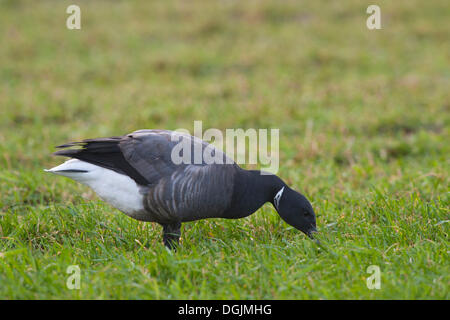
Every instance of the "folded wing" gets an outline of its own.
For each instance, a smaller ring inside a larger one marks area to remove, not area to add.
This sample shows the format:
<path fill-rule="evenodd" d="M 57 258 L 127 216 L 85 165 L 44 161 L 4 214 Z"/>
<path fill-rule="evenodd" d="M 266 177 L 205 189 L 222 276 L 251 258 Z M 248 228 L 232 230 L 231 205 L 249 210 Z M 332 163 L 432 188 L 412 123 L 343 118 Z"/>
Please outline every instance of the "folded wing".
<path fill-rule="evenodd" d="M 191 144 L 191 150 L 192 154 L 200 149 L 203 152 L 207 147 L 209 152 L 216 154 L 223 159 L 224 162 L 233 163 L 222 151 L 218 150 L 211 145 L 197 138 L 177 132 L 165 130 L 139 130 L 127 135 L 107 138 L 88 139 L 78 142 L 74 142 L 58 146 L 61 150 L 54 153 L 56 155 L 74 158 L 94 164 L 129 176 L 141 185 L 148 186 L 156 184 L 162 177 L 171 176 L 176 170 L 184 169 L 188 166 L 204 166 L 208 164 L 203 160 L 199 163 L 175 163 L 172 159 L 172 152 L 175 146 L 183 139 L 187 139 Z"/>

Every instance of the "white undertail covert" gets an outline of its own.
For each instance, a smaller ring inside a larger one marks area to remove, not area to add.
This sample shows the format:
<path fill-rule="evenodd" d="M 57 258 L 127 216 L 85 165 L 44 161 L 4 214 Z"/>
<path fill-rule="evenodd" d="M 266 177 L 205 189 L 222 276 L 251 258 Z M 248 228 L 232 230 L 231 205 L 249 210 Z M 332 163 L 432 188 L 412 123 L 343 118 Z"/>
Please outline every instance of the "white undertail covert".
<path fill-rule="evenodd" d="M 58 166 L 45 171 L 53 173 L 58 175 L 65 176 L 90 187 L 101 199 L 119 210 L 132 217 L 137 217 L 144 211 L 143 196 L 140 192 L 140 188 L 135 181 L 126 175 L 121 174 L 111 170 L 76 159 L 71 159 Z"/>

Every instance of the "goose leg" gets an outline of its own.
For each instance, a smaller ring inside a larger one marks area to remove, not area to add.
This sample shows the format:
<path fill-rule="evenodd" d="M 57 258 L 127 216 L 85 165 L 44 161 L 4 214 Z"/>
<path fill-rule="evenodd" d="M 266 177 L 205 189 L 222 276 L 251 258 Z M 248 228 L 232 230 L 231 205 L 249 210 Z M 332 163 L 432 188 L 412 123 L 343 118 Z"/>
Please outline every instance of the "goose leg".
<path fill-rule="evenodd" d="M 163 241 L 164 245 L 170 249 L 175 249 L 178 244 L 181 233 L 180 229 L 181 227 L 181 222 L 175 222 L 177 223 L 168 224 L 164 224 L 163 227 Z"/>

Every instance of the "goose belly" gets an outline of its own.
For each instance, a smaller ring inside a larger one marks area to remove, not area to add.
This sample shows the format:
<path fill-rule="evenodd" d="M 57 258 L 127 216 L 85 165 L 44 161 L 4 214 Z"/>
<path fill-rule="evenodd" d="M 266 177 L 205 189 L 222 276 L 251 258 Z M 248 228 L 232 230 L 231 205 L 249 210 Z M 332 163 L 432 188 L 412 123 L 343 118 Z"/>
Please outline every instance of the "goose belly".
<path fill-rule="evenodd" d="M 218 218 L 222 217 L 223 213 L 230 204 L 233 187 L 233 172 L 228 169 L 229 167 L 225 165 L 209 165 L 207 166 L 191 166 L 179 171 L 174 172 L 171 176 L 160 180 L 159 184 L 149 190 L 145 200 L 145 207 L 152 215 L 157 222 L 164 223 L 175 221 L 187 222 L 207 218 Z"/>
<path fill-rule="evenodd" d="M 144 196 L 140 191 L 141 187 L 132 179 L 125 175 L 117 173 L 111 170 L 102 168 L 102 172 L 99 178 L 93 181 L 89 181 L 85 184 L 92 188 L 101 199 L 127 215 L 138 220 L 149 221 L 148 213 L 146 213 L 143 202 L 144 200 Z"/>

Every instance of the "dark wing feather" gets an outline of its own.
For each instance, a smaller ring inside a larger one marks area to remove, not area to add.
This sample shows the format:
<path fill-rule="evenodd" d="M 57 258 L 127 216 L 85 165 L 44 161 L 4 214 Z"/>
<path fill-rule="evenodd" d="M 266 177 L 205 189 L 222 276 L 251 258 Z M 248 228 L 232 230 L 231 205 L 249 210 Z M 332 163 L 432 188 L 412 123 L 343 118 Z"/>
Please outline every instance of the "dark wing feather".
<path fill-rule="evenodd" d="M 136 183 L 143 185 L 148 185 L 149 181 L 144 178 L 137 170 L 126 161 L 119 147 L 119 143 L 124 137 L 112 137 L 110 138 L 87 139 L 80 142 L 74 142 L 58 146 L 57 148 L 61 148 L 82 147 L 75 149 L 66 149 L 55 152 L 54 155 L 74 158 L 94 164 L 114 171 L 123 174 L 127 175 L 136 181 Z"/>
<path fill-rule="evenodd" d="M 167 139 L 166 135 L 160 135 L 158 131 L 154 132 L 152 129 L 152 133 L 139 135 L 134 133 L 128 135 L 120 142 L 119 146 L 127 162 L 129 163 L 152 184 L 156 183 L 164 176 L 172 174 L 179 166 L 173 163 L 171 159 L 171 151 L 173 147 L 171 141 Z"/>
<path fill-rule="evenodd" d="M 138 184 L 145 185 L 152 185 L 157 183 L 161 178 L 172 175 L 175 171 L 184 169 L 188 166 L 203 166 L 207 163 L 193 164 L 186 163 L 176 164 L 172 161 L 172 150 L 179 142 L 179 140 L 172 140 L 173 135 L 179 136 L 181 135 L 191 141 L 191 154 L 194 155 L 195 147 L 201 145 L 202 150 L 211 145 L 201 140 L 188 135 L 184 135 L 176 132 L 165 130 L 139 130 L 124 136 L 107 138 L 89 139 L 60 146 L 60 148 L 81 147 L 81 149 L 68 149 L 55 152 L 54 154 L 64 156 L 75 158 L 110 169 L 123 174 L 126 174 L 135 180 Z M 226 156 L 223 152 L 213 148 L 214 152 L 218 153 L 223 157 L 224 161 L 234 162 Z"/>
<path fill-rule="evenodd" d="M 189 166 L 203 166 L 207 165 L 203 160 L 200 164 L 185 163 L 175 164 L 172 160 L 172 149 L 180 142 L 181 138 L 188 140 L 191 146 L 191 155 L 193 155 L 197 147 L 201 146 L 202 152 L 208 147 L 221 156 L 224 162 L 228 161 L 234 163 L 231 159 L 227 158 L 225 154 L 211 145 L 195 137 L 174 131 L 164 130 L 138 130 L 124 137 L 119 144 L 125 158 L 131 165 L 151 183 L 155 183 L 163 177 L 173 174 L 175 171 L 185 169 Z"/>

